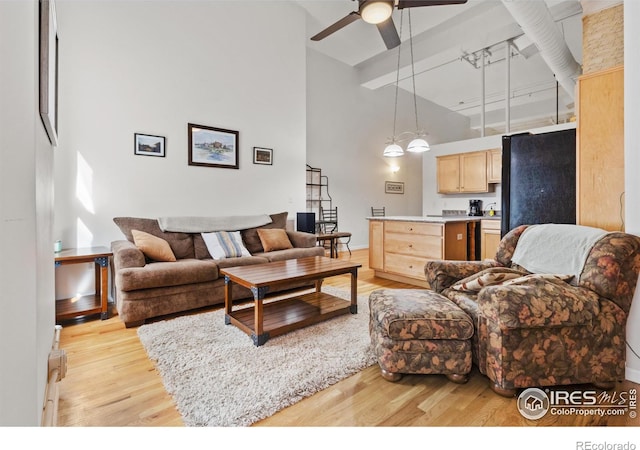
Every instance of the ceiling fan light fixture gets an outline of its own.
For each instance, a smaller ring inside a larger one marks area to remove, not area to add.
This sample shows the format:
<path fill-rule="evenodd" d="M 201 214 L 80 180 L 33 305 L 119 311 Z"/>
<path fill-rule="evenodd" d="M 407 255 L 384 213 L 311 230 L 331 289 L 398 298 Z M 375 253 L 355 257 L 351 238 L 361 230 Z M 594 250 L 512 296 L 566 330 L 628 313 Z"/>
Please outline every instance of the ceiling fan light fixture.
<path fill-rule="evenodd" d="M 392 144 L 387 145 L 385 149 L 384 148 L 383 156 L 386 157 L 397 157 L 401 156 L 405 153 L 404 152 L 401 146 L 395 143 L 390 143 Z"/>
<path fill-rule="evenodd" d="M 425 152 L 430 150 L 430 147 L 426 140 L 425 140 L 421 138 L 416 138 L 410 142 L 407 148 L 407 152 L 420 153 Z"/>
<path fill-rule="evenodd" d="M 393 2 L 387 1 L 373 1 L 365 4 L 360 11 L 360 15 L 365 22 L 372 24 L 378 24 L 383 22 L 388 19 L 392 15 L 393 7 Z"/>

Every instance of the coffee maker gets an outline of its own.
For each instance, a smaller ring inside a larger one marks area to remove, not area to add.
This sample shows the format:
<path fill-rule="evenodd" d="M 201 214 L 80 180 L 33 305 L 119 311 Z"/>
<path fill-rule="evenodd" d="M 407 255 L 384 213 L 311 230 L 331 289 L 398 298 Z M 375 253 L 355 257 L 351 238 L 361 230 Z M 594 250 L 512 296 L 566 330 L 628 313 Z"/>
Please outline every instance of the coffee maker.
<path fill-rule="evenodd" d="M 480 200 L 469 200 L 469 216 L 481 216 L 483 215 L 482 208 L 482 201 Z"/>

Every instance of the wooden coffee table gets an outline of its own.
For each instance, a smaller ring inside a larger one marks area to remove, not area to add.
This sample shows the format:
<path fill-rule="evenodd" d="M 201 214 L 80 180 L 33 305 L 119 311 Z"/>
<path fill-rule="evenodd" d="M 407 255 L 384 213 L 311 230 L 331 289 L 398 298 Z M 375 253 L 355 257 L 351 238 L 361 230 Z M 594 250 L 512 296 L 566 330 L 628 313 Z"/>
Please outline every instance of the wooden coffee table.
<path fill-rule="evenodd" d="M 249 335 L 256 346 L 262 345 L 270 338 L 347 313 L 357 314 L 357 270 L 362 265 L 319 256 L 220 269 L 220 273 L 225 276 L 225 323 L 234 325 Z M 315 281 L 315 292 L 280 299 L 266 303 L 262 302 L 271 288 L 275 288 L 299 281 Z M 321 287 L 324 278 L 345 274 L 351 274 L 351 297 L 350 301 L 322 292 Z M 249 288 L 253 292 L 254 303 L 252 307 L 233 310 L 233 300 L 232 289 L 233 283 Z"/>

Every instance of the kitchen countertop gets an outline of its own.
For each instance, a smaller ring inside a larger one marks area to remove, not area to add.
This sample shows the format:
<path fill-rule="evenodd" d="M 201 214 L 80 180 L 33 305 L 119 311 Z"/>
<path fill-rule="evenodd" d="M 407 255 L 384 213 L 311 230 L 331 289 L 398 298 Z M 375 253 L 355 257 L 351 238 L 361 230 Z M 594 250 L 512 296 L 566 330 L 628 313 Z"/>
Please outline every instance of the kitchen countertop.
<path fill-rule="evenodd" d="M 462 222 L 478 221 L 483 220 L 500 220 L 501 216 L 436 216 L 429 215 L 425 216 L 385 216 L 367 217 L 367 220 L 398 221 L 422 222 L 428 223 L 439 223 Z"/>

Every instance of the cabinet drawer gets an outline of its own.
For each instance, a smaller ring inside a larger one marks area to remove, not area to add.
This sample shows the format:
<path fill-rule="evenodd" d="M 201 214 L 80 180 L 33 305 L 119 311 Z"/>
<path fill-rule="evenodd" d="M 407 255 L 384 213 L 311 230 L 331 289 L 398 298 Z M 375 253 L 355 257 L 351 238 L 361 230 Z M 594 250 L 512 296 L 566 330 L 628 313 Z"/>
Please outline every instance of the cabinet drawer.
<path fill-rule="evenodd" d="M 391 273 L 408 277 L 425 280 L 424 267 L 427 261 L 427 258 L 395 254 L 385 254 L 385 272 Z"/>
<path fill-rule="evenodd" d="M 481 220 L 481 229 L 484 230 L 500 230 L 501 228 L 501 221 L 499 220 Z"/>
<path fill-rule="evenodd" d="M 441 259 L 442 255 L 443 239 L 439 236 L 418 235 L 387 232 L 385 236 L 384 248 L 386 253 L 397 253 L 405 255 L 416 256 L 434 259 Z"/>
<path fill-rule="evenodd" d="M 428 235 L 442 237 L 442 224 L 425 223 L 393 221 L 387 221 L 385 225 L 385 232 L 390 233 L 406 233 Z"/>

